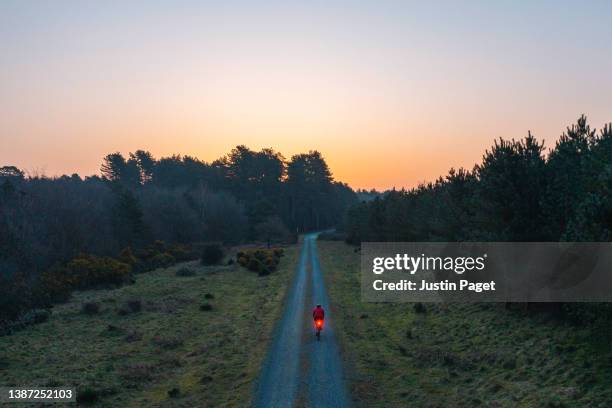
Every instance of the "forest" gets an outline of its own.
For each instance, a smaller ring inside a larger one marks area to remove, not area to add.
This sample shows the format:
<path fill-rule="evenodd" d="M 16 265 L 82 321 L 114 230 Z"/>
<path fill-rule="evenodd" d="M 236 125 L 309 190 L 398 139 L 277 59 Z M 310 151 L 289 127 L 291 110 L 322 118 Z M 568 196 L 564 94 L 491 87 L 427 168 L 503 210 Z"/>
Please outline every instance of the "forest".
<path fill-rule="evenodd" d="M 251 242 L 292 242 L 300 232 L 334 227 L 349 207 L 357 202 L 357 195 L 345 184 L 335 181 L 322 155 L 316 151 L 294 155 L 289 161 L 273 149 L 251 150 L 245 146 L 237 146 L 227 155 L 209 164 L 189 155 L 155 158 L 147 151 L 139 150 L 126 157 L 117 152 L 104 156 L 99 174 L 83 178 L 76 174 L 58 177 L 26 176 L 24 171 L 13 166 L 0 166 L 0 322 L 15 319 L 30 309 L 44 308 L 55 302 L 65 300 L 72 290 L 108 284 L 118 284 L 128 279 L 131 273 L 147 270 L 200 256 L 195 243 L 216 242 L 223 246 Z"/>
<path fill-rule="evenodd" d="M 610 241 L 612 237 L 612 124 L 608 124 L 598 132 L 590 127 L 583 115 L 561 135 L 553 148 L 547 152 L 544 143 L 529 133 L 525 138 L 517 140 L 496 140 L 491 148 L 483 155 L 482 162 L 470 169 L 451 169 L 445 177 L 410 190 L 392 191 L 352 207 L 347 218 L 347 241 L 354 243 L 365 241 L 440 241 L 447 242 L 470 241 L 526 242 L 583 241 L 589 242 Z"/>
<path fill-rule="evenodd" d="M 350 207 L 346 221 L 346 241 L 355 245 L 363 241 L 462 242 L 580 242 L 606 242 L 612 240 L 612 124 L 607 124 L 599 132 L 591 127 L 583 114 L 575 124 L 568 127 L 548 152 L 543 143 L 530 134 L 519 140 L 496 140 L 483 156 L 482 161 L 471 169 L 451 169 L 446 176 L 410 190 L 392 191 Z M 539 309 L 551 312 L 564 320 L 579 324 L 604 326 L 609 333 L 612 308 L 609 304 L 596 303 L 539 305 Z"/>

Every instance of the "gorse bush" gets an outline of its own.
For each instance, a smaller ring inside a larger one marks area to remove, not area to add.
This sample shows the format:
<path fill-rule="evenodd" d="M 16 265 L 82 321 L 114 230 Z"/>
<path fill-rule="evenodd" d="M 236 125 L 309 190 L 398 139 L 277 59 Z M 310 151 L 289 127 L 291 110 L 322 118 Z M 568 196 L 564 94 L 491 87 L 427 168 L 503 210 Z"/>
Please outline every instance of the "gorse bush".
<path fill-rule="evenodd" d="M 214 265 L 219 263 L 223 259 L 224 253 L 222 246 L 218 243 L 210 243 L 205 245 L 202 251 L 201 263 L 204 265 Z"/>
<path fill-rule="evenodd" d="M 119 285 L 124 283 L 128 280 L 132 266 L 109 257 L 99 257 L 83 254 L 69 262 L 66 266 L 57 266 L 42 273 L 39 282 L 40 290 L 46 299 L 50 302 L 59 302 L 66 301 L 74 290 L 110 285 Z"/>
<path fill-rule="evenodd" d="M 163 241 L 157 240 L 151 244 L 136 253 L 137 262 L 136 265 L 136 272 L 144 272 L 160 268 L 165 268 L 179 262 L 194 260 L 199 256 L 192 246 L 178 244 L 168 245 Z"/>
<path fill-rule="evenodd" d="M 276 270 L 283 252 L 283 248 L 273 248 L 269 249 L 261 248 L 251 249 L 239 251 L 236 256 L 240 265 L 252 271 L 257 272 L 260 276 L 264 276 Z"/>
<path fill-rule="evenodd" d="M 55 265 L 40 274 L 36 282 L 28 282 L 23 275 L 18 274 L 10 280 L 0 277 L 0 326 L 3 320 L 8 321 L 17 319 L 20 314 L 34 307 L 47 307 L 54 303 L 59 303 L 67 301 L 74 290 L 120 285 L 134 281 L 130 272 L 144 272 L 163 267 L 168 267 L 177 263 L 177 258 L 171 254 L 176 254 L 181 261 L 197 259 L 197 252 L 190 246 L 180 244 L 168 245 L 161 241 L 157 241 L 138 252 L 137 257 L 129 246 L 125 248 L 119 253 L 118 258 L 102 257 L 85 254 L 79 255 L 63 265 Z"/>
<path fill-rule="evenodd" d="M 67 269 L 70 274 L 69 278 L 73 284 L 75 288 L 89 288 L 100 285 L 117 285 L 125 283 L 131 271 L 131 267 L 129 265 L 109 257 L 99 257 L 91 255 L 81 255 L 74 259 L 67 264 Z"/>
<path fill-rule="evenodd" d="M 177 262 L 181 262 L 193 260 L 198 259 L 199 253 L 191 246 L 174 244 L 167 247 L 166 252 L 172 256 Z"/>
<path fill-rule="evenodd" d="M 126 248 L 122 250 L 117 258 L 119 261 L 131 266 L 131 267 L 135 267 L 138 263 L 139 262 L 138 258 L 135 257 L 130 247 L 126 247 Z"/>

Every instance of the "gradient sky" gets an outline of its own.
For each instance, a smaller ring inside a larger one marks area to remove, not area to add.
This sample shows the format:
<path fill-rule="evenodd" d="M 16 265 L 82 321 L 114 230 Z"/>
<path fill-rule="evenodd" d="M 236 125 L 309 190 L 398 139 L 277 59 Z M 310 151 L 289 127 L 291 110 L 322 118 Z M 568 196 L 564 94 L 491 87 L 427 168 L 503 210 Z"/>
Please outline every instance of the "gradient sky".
<path fill-rule="evenodd" d="M 194 155 L 209 162 L 241 143 L 253 148 L 272 147 L 288 156 L 315 148 L 324 154 L 336 178 L 356 188 L 410 187 L 446 173 L 450 167 L 472 167 L 496 137 L 521 138 L 529 129 L 551 147 L 564 128 L 584 112 L 598 129 L 612 118 L 612 2 L 517 1 L 373 2 L 284 2 L 224 1 L 211 4 L 201 1 L 0 1 L 0 163 L 50 175 L 77 172 L 82 175 L 97 173 L 103 155 L 116 151 L 150 150 L 156 157 L 177 153 Z"/>

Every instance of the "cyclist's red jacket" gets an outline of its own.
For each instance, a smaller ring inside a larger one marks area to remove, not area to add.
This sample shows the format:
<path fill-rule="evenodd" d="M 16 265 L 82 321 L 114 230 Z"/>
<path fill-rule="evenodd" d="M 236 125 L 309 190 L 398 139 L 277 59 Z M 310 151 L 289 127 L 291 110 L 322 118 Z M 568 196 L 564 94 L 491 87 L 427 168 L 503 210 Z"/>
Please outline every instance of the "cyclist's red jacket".
<path fill-rule="evenodd" d="M 324 318 L 324 309 L 321 307 L 315 307 L 313 310 L 313 316 L 314 320 L 323 320 Z"/>

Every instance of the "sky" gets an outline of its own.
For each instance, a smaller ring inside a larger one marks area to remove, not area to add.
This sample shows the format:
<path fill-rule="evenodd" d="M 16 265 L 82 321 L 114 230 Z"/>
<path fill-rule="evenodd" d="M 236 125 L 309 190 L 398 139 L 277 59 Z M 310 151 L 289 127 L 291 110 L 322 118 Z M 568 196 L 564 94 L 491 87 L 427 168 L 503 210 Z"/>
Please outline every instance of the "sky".
<path fill-rule="evenodd" d="M 15 165 L 33 174 L 96 174 L 105 154 L 148 149 L 156 157 L 185 153 L 210 162 L 240 143 L 255 149 L 271 147 L 287 156 L 316 149 L 323 153 L 336 179 L 349 183 L 354 188 L 408 188 L 445 174 L 452 167 L 472 168 L 495 138 L 522 138 L 530 130 L 550 148 L 565 128 L 584 113 L 597 129 L 612 119 L 612 1 L 430 1 L 340 1 L 281 2 L 232 1 L 53 1 L 1 0 L 0 5 L 0 165 Z"/>

